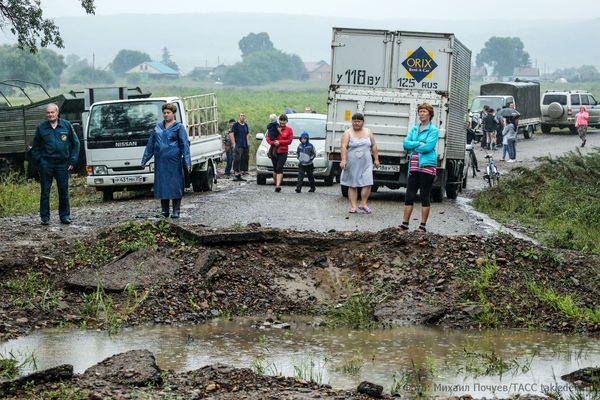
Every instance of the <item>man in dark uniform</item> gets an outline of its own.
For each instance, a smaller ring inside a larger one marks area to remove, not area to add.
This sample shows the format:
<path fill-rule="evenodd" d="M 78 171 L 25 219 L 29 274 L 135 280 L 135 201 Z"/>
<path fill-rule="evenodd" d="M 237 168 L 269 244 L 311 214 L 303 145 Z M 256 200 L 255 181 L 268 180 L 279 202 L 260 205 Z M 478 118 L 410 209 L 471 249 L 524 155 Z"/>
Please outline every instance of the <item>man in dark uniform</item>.
<path fill-rule="evenodd" d="M 240 113 L 238 121 L 233 124 L 231 128 L 230 136 L 234 153 L 233 168 L 235 176 L 233 180 L 236 181 L 247 181 L 242 176 L 242 171 L 248 171 L 249 153 L 249 144 L 248 142 L 249 128 L 245 121 L 246 117 L 244 113 Z"/>
<path fill-rule="evenodd" d="M 48 225 L 50 220 L 50 192 L 53 179 L 56 179 L 59 198 L 59 217 L 62 224 L 70 224 L 69 185 L 69 173 L 77 163 L 80 147 L 80 142 L 70 122 L 59 118 L 59 107 L 55 104 L 49 104 L 45 111 L 47 120 L 38 125 L 34 138 L 31 152 L 32 156 L 40 165 L 40 181 L 41 185 L 40 208 L 41 225 Z"/>

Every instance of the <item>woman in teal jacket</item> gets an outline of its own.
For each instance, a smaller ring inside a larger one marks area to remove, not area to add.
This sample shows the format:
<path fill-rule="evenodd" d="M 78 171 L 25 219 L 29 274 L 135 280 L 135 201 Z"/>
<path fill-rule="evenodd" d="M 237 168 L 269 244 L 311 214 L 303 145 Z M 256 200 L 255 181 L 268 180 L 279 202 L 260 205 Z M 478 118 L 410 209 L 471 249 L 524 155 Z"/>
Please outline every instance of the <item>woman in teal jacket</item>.
<path fill-rule="evenodd" d="M 420 226 L 415 230 L 418 232 L 426 232 L 426 224 L 430 211 L 430 200 L 433 183 L 436 177 L 437 159 L 437 154 L 436 150 L 439 134 L 439 130 L 431 121 L 434 115 L 433 107 L 427 103 L 423 103 L 418 106 L 418 116 L 420 123 L 414 126 L 409 132 L 403 143 L 403 148 L 409 152 L 409 173 L 405 198 L 404 214 L 402 223 L 398 228 L 402 230 L 408 230 L 410 218 L 413 210 L 414 202 L 417 192 L 420 191 L 421 203 L 422 209 Z"/>

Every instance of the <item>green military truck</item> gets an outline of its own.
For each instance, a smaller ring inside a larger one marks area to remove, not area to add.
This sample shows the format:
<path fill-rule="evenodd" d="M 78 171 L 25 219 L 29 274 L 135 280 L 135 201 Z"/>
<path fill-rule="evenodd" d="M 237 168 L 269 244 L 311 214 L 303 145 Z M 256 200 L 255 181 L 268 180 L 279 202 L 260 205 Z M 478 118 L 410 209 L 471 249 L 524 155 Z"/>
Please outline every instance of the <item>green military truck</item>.
<path fill-rule="evenodd" d="M 28 178 L 36 178 L 38 174 L 38 166 L 28 157 L 37 126 L 46 119 L 45 112 L 46 106 L 53 103 L 59 106 L 61 118 L 69 120 L 81 140 L 83 139 L 83 126 L 87 117 L 87 113 L 94 102 L 118 99 L 134 99 L 150 97 L 151 93 L 142 91 L 139 87 L 133 88 L 118 87 L 90 88 L 75 91 L 71 91 L 52 96 L 40 84 L 17 80 L 0 81 L 0 94 L 4 99 L 4 104 L 0 104 L 0 176 L 11 172 L 26 173 Z M 7 95 L 8 91 L 14 91 L 16 87 L 30 103 L 22 105 L 13 105 Z M 47 98 L 41 100 L 33 101 L 28 94 L 26 88 L 33 86 L 40 87 Z M 78 164 L 76 168 L 76 172 L 84 172 L 86 163 L 84 147 L 82 143 Z"/>

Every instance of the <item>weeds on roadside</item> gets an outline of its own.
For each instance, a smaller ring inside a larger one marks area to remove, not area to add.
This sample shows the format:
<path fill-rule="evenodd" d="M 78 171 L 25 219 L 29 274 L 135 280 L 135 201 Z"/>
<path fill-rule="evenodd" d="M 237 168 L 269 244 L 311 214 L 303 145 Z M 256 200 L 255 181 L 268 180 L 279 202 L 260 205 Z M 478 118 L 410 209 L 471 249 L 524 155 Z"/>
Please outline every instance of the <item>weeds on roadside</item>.
<path fill-rule="evenodd" d="M 52 309 L 58 306 L 58 299 L 62 293 L 61 291 L 54 291 L 47 279 L 43 277 L 41 273 L 35 272 L 29 272 L 24 275 L 20 276 L 13 280 L 5 282 L 4 286 L 16 292 L 20 295 L 13 298 L 13 304 L 19 303 L 19 305 L 28 304 L 32 306 L 37 307 L 45 311 Z"/>
<path fill-rule="evenodd" d="M 559 158 L 545 157 L 537 159 L 542 163 L 534 169 L 518 168 L 514 170 L 515 175 L 509 178 L 508 183 L 476 193 L 472 203 L 477 210 L 488 214 L 493 218 L 504 223 L 517 223 L 522 226 L 534 226 L 534 236 L 543 243 L 551 247 L 572 249 L 600 254 L 600 243 L 597 239 L 600 235 L 600 192 L 597 187 L 600 176 L 600 148 L 583 155 L 578 149 Z"/>
<path fill-rule="evenodd" d="M 102 285 L 100 277 L 97 274 L 97 286 L 95 291 L 91 293 L 82 293 L 83 304 L 82 309 L 82 314 L 95 318 L 99 318 L 103 317 L 108 327 L 108 334 L 116 334 L 122 325 L 122 320 L 118 312 L 114 309 L 112 297 L 106 294 Z"/>
<path fill-rule="evenodd" d="M 509 360 L 505 360 L 493 351 L 489 352 L 476 352 L 463 347 L 463 351 L 466 357 L 465 365 L 457 369 L 457 373 L 462 373 L 477 378 L 481 376 L 493 376 L 497 375 L 501 376 L 509 372 L 516 374 L 522 374 L 527 373 L 530 369 L 531 363 L 535 354 L 530 358 L 526 359 L 524 364 L 520 362 L 516 357 Z"/>
<path fill-rule="evenodd" d="M 575 300 L 568 294 L 562 295 L 558 294 L 553 288 L 542 285 L 538 285 L 535 281 L 528 281 L 526 284 L 527 289 L 535 296 L 561 314 L 567 318 L 576 321 L 590 321 L 596 323 L 600 323 L 600 308 L 596 307 L 592 308 L 582 307 L 578 306 Z"/>
<path fill-rule="evenodd" d="M 361 289 L 358 280 L 347 278 L 344 281 L 347 297 L 344 301 L 335 304 L 331 304 L 326 314 L 327 322 L 328 326 L 335 326 L 341 324 L 346 325 L 353 329 L 367 329 L 372 328 L 375 324 L 373 316 L 375 308 L 377 305 L 387 300 L 389 296 L 389 289 L 379 285 L 366 285 L 366 289 Z"/>
<path fill-rule="evenodd" d="M 336 372 L 340 372 L 351 376 L 356 378 L 360 376 L 364 362 L 362 357 L 360 349 L 357 349 L 355 353 L 349 358 L 345 358 L 342 363 L 342 364 L 332 367 L 332 370 Z"/>
<path fill-rule="evenodd" d="M 292 357 L 292 360 L 294 372 L 294 378 L 319 384 L 324 384 L 323 377 L 323 371 L 328 360 L 325 358 L 321 361 L 317 359 L 314 355 L 309 355 L 305 356 L 301 356 L 298 358 Z"/>
<path fill-rule="evenodd" d="M 259 375 L 266 375 L 277 376 L 281 375 L 281 372 L 273 362 L 261 356 L 255 356 L 252 361 L 252 367 L 253 372 Z"/>
<path fill-rule="evenodd" d="M 0 380 L 9 380 L 17 377 L 25 366 L 31 365 L 34 370 L 37 370 L 37 361 L 34 353 L 29 354 L 24 357 L 19 357 L 20 355 L 15 356 L 15 354 L 10 350 L 7 355 L 3 354 L 0 354 Z M 20 362 L 19 358 L 23 358 Z"/>
<path fill-rule="evenodd" d="M 477 317 L 478 320 L 481 325 L 487 327 L 494 327 L 498 322 L 498 318 L 495 313 L 494 308 L 488 297 L 488 293 L 493 292 L 493 290 L 499 286 L 499 284 L 495 282 L 499 269 L 497 262 L 488 260 L 480 266 L 476 276 L 471 282 L 466 282 L 470 286 L 470 290 L 477 299 L 477 304 L 481 310 Z"/>
<path fill-rule="evenodd" d="M 411 358 L 412 368 L 408 369 L 404 369 L 400 371 L 396 371 L 393 376 L 393 382 L 390 390 L 392 394 L 399 394 L 403 396 L 409 396 L 412 398 L 430 398 L 429 388 L 431 379 L 434 377 L 436 369 L 434 360 L 430 357 L 425 360 L 424 365 L 418 366 Z"/>

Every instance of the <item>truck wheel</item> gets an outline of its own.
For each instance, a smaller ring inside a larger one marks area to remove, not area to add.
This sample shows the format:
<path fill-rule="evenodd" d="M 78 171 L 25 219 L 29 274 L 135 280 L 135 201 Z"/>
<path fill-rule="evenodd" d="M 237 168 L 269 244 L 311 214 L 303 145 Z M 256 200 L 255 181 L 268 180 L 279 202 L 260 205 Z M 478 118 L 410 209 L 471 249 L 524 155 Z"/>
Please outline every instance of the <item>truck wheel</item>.
<path fill-rule="evenodd" d="M 464 190 L 467 186 L 468 177 L 468 173 L 466 173 L 462 182 L 462 187 Z"/>
<path fill-rule="evenodd" d="M 196 192 L 201 192 L 202 190 L 202 180 L 201 176 L 202 174 L 203 173 L 195 171 L 197 172 L 191 172 L 190 175 L 190 179 L 192 186 L 193 191 Z"/>
<path fill-rule="evenodd" d="M 114 198 L 114 193 L 112 190 L 108 189 L 102 191 L 102 197 L 103 201 L 112 201 Z"/>
<path fill-rule="evenodd" d="M 431 199 L 435 202 L 443 202 L 444 197 L 444 193 L 446 190 L 446 175 L 447 171 L 438 169 L 438 174 L 436 178 L 440 180 L 439 186 L 435 186 L 435 181 L 433 186 L 431 194 Z"/>
<path fill-rule="evenodd" d="M 455 199 L 457 198 L 460 186 L 459 184 L 450 184 L 446 185 L 446 196 L 450 199 Z M 463 183 L 464 185 L 464 180 Z"/>
<path fill-rule="evenodd" d="M 331 174 L 329 176 L 324 179 L 324 184 L 327 186 L 332 186 L 334 181 L 334 176 L 335 175 Z"/>
<path fill-rule="evenodd" d="M 209 161 L 207 166 L 207 170 L 203 172 L 200 173 L 201 179 L 201 187 L 202 191 L 211 191 L 213 190 L 214 180 L 214 168 L 212 162 Z"/>
<path fill-rule="evenodd" d="M 348 187 L 344 185 L 340 185 L 341 189 L 342 196 L 347 198 L 348 196 Z"/>
<path fill-rule="evenodd" d="M 543 124 L 542 123 L 541 128 L 542 133 L 546 134 L 550 133 L 551 129 L 551 126 L 549 125 Z"/>
<path fill-rule="evenodd" d="M 266 185 L 267 176 L 258 174 L 256 180 L 257 178 L 257 185 Z"/>
<path fill-rule="evenodd" d="M 527 139 L 531 138 L 533 135 L 533 128 L 530 124 L 523 132 L 524 138 Z"/>

